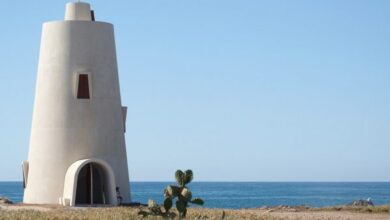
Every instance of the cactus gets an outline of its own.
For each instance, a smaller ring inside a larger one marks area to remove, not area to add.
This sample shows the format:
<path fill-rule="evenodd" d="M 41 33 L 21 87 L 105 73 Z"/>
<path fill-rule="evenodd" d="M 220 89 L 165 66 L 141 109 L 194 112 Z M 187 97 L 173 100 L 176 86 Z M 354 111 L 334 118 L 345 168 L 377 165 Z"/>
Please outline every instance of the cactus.
<path fill-rule="evenodd" d="M 185 184 L 186 184 L 190 183 L 193 179 L 193 174 L 192 170 L 189 170 L 185 171 L 185 179 L 184 177 Z"/>
<path fill-rule="evenodd" d="M 185 218 L 187 213 L 187 208 L 189 207 L 189 203 L 199 205 L 203 205 L 204 201 L 199 198 L 192 198 L 192 193 L 186 185 L 190 183 L 193 179 L 193 174 L 192 170 L 187 170 L 184 172 L 178 169 L 175 174 L 176 181 L 178 186 L 171 185 L 166 187 L 164 191 L 164 195 L 165 199 L 163 204 L 165 211 L 163 213 L 161 206 L 157 204 L 154 200 L 148 200 L 148 207 L 149 211 L 140 210 L 138 215 L 146 216 L 150 215 L 174 218 L 176 214 L 170 211 L 173 205 L 175 200 L 176 209 L 178 210 L 179 214 L 179 218 Z"/>
<path fill-rule="evenodd" d="M 192 170 L 188 170 L 184 172 L 178 169 L 175 174 L 176 181 L 179 186 L 168 186 L 164 191 L 165 200 L 164 203 L 164 207 L 166 212 L 170 212 L 169 211 L 173 204 L 173 200 L 177 199 L 176 200 L 176 207 L 179 213 L 179 217 L 186 217 L 187 209 L 190 203 L 198 205 L 203 205 L 204 201 L 199 198 L 192 199 L 192 193 L 186 185 L 190 183 L 193 179 L 193 174 Z"/>

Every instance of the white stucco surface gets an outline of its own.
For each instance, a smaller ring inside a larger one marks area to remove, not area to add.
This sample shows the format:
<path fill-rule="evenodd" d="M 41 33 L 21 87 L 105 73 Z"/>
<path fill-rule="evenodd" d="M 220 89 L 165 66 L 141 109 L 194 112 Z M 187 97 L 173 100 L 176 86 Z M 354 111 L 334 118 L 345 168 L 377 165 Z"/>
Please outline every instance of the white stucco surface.
<path fill-rule="evenodd" d="M 91 21 L 91 8 L 89 4 L 87 3 L 78 2 L 76 3 L 71 2 L 66 4 L 65 19 L 66 20 L 80 20 Z"/>
<path fill-rule="evenodd" d="M 28 181 L 24 194 L 24 203 L 43 204 L 57 204 L 63 198 L 65 177 L 70 166 L 78 161 L 94 158 L 103 161 L 112 169 L 116 185 L 120 187 L 120 192 L 125 203 L 130 201 L 129 177 L 128 172 L 124 131 L 124 117 L 122 108 L 119 83 L 113 25 L 108 23 L 88 21 L 77 11 L 91 10 L 85 3 L 72 3 L 67 5 L 67 17 L 72 19 L 65 21 L 48 22 L 43 25 L 32 123 L 28 160 Z M 79 73 L 85 73 L 89 74 L 90 99 L 77 99 L 77 78 Z M 76 8 L 80 4 L 80 9 Z"/>

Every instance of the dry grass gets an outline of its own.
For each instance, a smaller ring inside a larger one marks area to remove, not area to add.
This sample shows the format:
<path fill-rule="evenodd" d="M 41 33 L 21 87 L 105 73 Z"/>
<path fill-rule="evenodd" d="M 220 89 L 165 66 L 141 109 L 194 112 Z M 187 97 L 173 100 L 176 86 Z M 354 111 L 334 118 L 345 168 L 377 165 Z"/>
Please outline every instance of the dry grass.
<path fill-rule="evenodd" d="M 0 210 L 0 219 L 139 219 L 137 215 L 137 210 L 130 208 L 58 208 L 47 211 L 39 211 L 31 209 L 19 210 Z"/>
<path fill-rule="evenodd" d="M 386 206 L 337 206 L 333 207 L 315 208 L 310 208 L 310 210 L 315 211 L 344 211 L 362 213 L 390 213 L 390 205 Z"/>
<path fill-rule="evenodd" d="M 227 210 L 217 209 L 193 208 L 189 209 L 188 215 L 187 219 L 222 219 L 223 211 L 225 214 L 225 219 L 244 219 L 265 220 L 288 219 L 390 219 L 390 206 L 380 206 L 376 207 L 339 207 L 317 208 L 300 208 L 280 209 L 276 208 L 258 209 Z M 46 207 L 35 207 L 9 206 L 4 208 L 0 208 L 0 219 L 49 219 L 97 219 L 108 219 L 112 220 L 121 219 L 163 219 L 159 217 L 151 217 L 143 218 L 138 215 L 139 208 L 120 207 L 112 208 L 82 208 Z"/>
<path fill-rule="evenodd" d="M 95 219 L 93 220 L 108 219 L 112 220 L 121 219 L 163 219 L 160 217 L 155 217 L 151 216 L 144 218 L 138 215 L 139 208 L 131 208 L 121 207 L 119 208 L 58 208 L 47 211 L 27 210 L 4 210 L 0 209 L 0 219 L 59 219 Z M 215 209 L 190 209 L 188 213 L 187 219 L 222 219 L 223 210 Z M 265 216 L 254 213 L 247 213 L 242 210 L 225 210 L 225 219 L 247 219 L 269 220 L 277 219 L 267 216 Z"/>

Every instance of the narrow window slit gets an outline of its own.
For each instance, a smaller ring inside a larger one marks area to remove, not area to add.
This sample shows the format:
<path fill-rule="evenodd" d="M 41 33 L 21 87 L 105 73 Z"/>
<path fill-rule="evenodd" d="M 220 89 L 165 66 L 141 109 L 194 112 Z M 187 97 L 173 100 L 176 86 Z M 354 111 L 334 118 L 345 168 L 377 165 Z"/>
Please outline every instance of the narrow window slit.
<path fill-rule="evenodd" d="M 95 21 L 95 14 L 93 10 L 91 10 L 91 20 L 94 21 Z"/>
<path fill-rule="evenodd" d="M 90 99 L 89 86 L 89 82 L 88 75 L 86 74 L 80 74 L 79 77 L 78 83 L 77 98 L 80 99 Z"/>

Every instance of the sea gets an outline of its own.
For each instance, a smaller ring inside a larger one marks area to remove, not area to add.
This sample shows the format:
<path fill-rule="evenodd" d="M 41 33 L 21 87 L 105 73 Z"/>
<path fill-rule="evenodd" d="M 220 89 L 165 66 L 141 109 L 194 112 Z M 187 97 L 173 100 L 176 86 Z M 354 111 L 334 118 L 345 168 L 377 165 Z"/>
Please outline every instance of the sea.
<path fill-rule="evenodd" d="M 286 205 L 293 206 L 304 205 L 312 207 L 319 207 L 343 205 L 349 204 L 355 200 L 371 198 L 375 205 L 390 204 L 390 182 L 193 182 L 188 185 L 192 192 L 194 197 L 202 198 L 205 202 L 204 206 L 210 208 L 240 209 L 241 208 L 255 208 L 265 206 L 271 206 Z M 132 201 L 146 204 L 149 199 L 153 199 L 161 203 L 163 199 L 163 191 L 166 186 L 174 184 L 169 182 L 130 182 Z M 23 197 L 23 187 L 22 182 L 0 182 L 0 197 L 6 197 L 15 202 L 21 202 Z"/>

